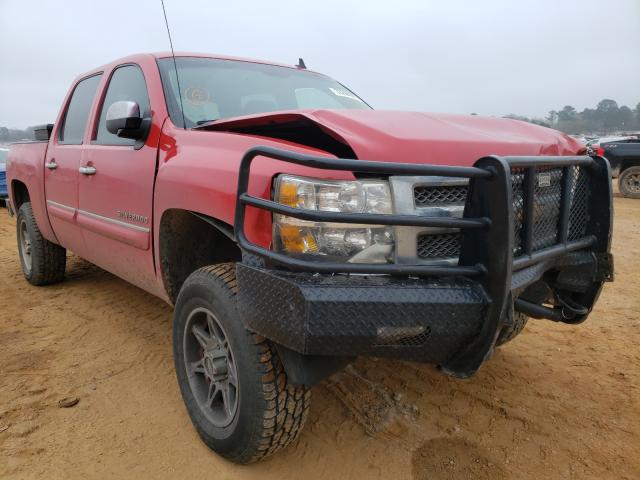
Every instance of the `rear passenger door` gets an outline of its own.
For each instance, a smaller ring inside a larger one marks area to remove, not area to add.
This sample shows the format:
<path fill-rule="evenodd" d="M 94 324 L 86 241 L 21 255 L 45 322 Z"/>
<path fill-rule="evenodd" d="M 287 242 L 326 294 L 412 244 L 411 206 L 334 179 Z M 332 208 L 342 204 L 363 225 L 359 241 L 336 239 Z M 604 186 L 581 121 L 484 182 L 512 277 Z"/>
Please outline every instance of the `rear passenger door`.
<path fill-rule="evenodd" d="M 152 112 L 144 74 L 138 65 L 128 64 L 116 67 L 112 72 L 101 102 L 96 111 L 96 118 L 92 140 L 84 149 L 80 166 L 78 223 L 82 226 L 85 247 L 83 256 L 90 261 L 143 288 L 147 288 L 155 282 L 151 231 L 154 176 L 156 167 L 157 145 L 116 136 L 106 129 L 106 112 L 113 103 L 119 101 L 135 101 L 143 118 L 150 118 Z"/>
<path fill-rule="evenodd" d="M 89 116 L 102 75 L 97 74 L 81 80 L 77 83 L 66 105 L 66 109 L 61 121 L 52 136 L 45 158 L 44 175 L 46 205 L 50 223 L 59 242 L 66 248 L 79 254 L 84 250 L 83 238 L 77 223 L 78 195 L 78 180 L 85 134 Z"/>

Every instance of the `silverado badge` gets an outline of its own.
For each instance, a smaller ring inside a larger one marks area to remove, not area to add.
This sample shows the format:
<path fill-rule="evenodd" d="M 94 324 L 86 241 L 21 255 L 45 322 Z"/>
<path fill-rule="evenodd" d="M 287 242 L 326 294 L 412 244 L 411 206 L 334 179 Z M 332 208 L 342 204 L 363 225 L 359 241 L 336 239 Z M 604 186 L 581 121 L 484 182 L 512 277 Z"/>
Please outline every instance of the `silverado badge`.
<path fill-rule="evenodd" d="M 125 211 L 117 210 L 117 214 L 120 218 L 134 221 L 146 224 L 149 222 L 148 217 L 140 215 Z"/>

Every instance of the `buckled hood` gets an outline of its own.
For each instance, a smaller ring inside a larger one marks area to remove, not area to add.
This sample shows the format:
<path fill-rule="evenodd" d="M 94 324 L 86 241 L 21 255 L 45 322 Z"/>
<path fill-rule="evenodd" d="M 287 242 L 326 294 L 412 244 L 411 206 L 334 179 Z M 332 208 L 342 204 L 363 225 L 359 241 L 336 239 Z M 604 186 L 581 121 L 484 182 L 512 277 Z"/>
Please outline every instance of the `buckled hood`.
<path fill-rule="evenodd" d="M 489 155 L 517 155 L 540 156 L 576 155 L 584 152 L 584 146 L 567 135 L 555 130 L 520 121 L 502 118 L 431 113 L 368 110 L 301 110 L 277 112 L 222 120 L 199 127 L 208 130 L 235 132 L 285 140 L 326 150 L 340 157 L 352 152 L 355 157 L 361 159 L 396 162 L 457 165 L 471 165 L 479 158 Z M 331 137 L 321 142 L 319 136 Z"/>

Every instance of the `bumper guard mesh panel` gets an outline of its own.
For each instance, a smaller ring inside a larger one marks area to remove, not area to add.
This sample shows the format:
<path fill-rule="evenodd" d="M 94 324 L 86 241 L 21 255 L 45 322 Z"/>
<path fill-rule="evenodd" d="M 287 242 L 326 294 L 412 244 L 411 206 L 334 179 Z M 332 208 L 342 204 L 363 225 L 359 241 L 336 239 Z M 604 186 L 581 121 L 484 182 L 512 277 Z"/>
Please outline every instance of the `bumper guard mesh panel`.
<path fill-rule="evenodd" d="M 526 242 L 525 205 L 527 188 L 533 188 L 531 204 L 533 215 L 531 243 L 531 252 L 536 252 L 560 243 L 561 223 L 561 210 L 563 199 L 563 182 L 568 182 L 569 222 L 567 238 L 570 242 L 586 237 L 589 217 L 589 182 L 588 173 L 585 167 L 575 165 L 561 168 L 536 167 L 531 180 L 526 180 L 525 168 L 517 167 L 511 170 L 512 188 L 512 204 L 514 215 L 514 243 L 513 248 L 514 258 L 524 254 Z M 418 237 L 417 248 L 417 257 L 424 260 L 439 260 L 459 257 L 461 242 L 459 233 L 447 233 L 445 234 L 423 234 Z M 468 186 L 438 186 L 436 187 L 415 187 L 414 192 L 415 203 L 422 206 L 459 204 L 465 202 Z M 531 187 L 526 182 L 533 182 Z"/>

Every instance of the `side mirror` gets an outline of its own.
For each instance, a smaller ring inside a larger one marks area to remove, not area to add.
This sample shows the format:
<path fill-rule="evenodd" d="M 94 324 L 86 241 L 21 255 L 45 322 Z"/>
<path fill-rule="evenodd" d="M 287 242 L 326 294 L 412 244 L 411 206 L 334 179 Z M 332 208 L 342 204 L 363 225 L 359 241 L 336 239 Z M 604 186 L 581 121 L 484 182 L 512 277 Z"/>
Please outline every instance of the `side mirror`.
<path fill-rule="evenodd" d="M 135 102 L 131 101 L 117 101 L 110 105 L 106 114 L 106 128 L 109 132 L 122 138 L 139 139 L 143 137 L 146 133 L 142 127 L 143 123 L 140 113 L 139 105 Z"/>

